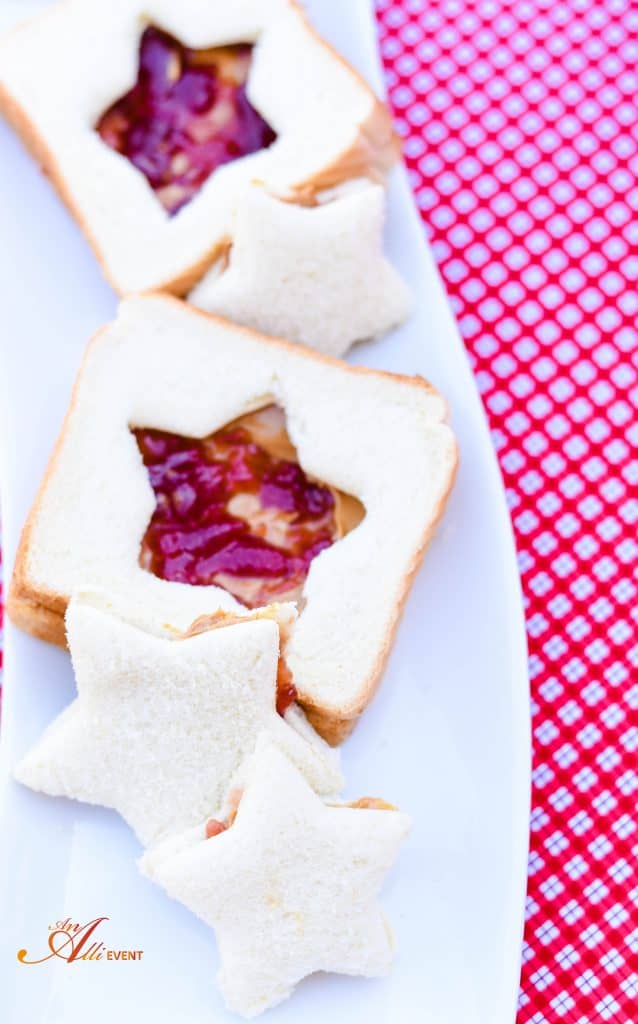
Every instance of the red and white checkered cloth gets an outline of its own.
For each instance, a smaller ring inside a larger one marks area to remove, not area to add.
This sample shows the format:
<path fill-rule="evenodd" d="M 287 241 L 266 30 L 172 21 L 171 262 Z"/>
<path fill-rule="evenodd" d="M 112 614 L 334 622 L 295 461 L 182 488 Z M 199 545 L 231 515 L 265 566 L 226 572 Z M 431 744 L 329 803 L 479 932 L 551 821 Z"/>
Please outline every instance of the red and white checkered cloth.
<path fill-rule="evenodd" d="M 517 539 L 527 608 L 535 753 L 529 892 L 519 1024 L 638 1022 L 638 650 L 635 633 L 638 551 L 636 540 L 638 461 L 631 455 L 637 439 L 638 117 L 638 6 L 631 0 L 377 0 L 378 15 L 387 80 L 416 196 L 476 371 L 506 483 Z"/>
<path fill-rule="evenodd" d="M 416 197 L 477 375 L 503 472 L 518 545 L 528 624 L 535 754 L 529 890 L 519 1024 L 638 1022 L 638 647 L 636 643 L 637 495 L 638 217 L 638 6 L 631 0 L 377 0 L 377 10 L 387 82 Z"/>

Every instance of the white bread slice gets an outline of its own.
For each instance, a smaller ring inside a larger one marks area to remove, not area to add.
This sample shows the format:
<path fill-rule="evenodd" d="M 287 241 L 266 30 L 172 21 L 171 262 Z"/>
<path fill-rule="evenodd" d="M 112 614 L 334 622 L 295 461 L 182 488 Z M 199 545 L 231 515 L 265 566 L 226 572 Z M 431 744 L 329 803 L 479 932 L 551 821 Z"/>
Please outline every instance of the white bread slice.
<path fill-rule="evenodd" d="M 302 978 L 319 970 L 372 977 L 387 974 L 393 959 L 393 938 L 377 896 L 410 826 L 410 819 L 400 811 L 327 806 L 315 795 L 294 766 L 266 737 L 260 737 L 254 757 L 244 776 L 244 787 L 234 823 L 225 831 L 207 840 L 204 823 L 149 850 L 139 862 L 142 872 L 162 886 L 170 896 L 182 902 L 215 930 L 221 961 L 218 981 L 228 1008 L 251 1018 L 285 999 Z"/>
<path fill-rule="evenodd" d="M 155 508 L 155 497 L 130 426 L 150 427 L 203 438 L 242 414 L 275 402 L 285 409 L 290 437 L 307 474 L 360 499 L 367 512 L 361 524 L 314 559 L 304 586 L 302 607 L 284 652 L 302 703 L 316 729 L 331 742 L 342 740 L 371 699 L 383 669 L 408 590 L 444 506 L 454 476 L 456 448 L 443 398 L 423 380 L 349 366 L 296 345 L 273 340 L 197 311 L 167 296 L 130 297 L 121 304 L 117 320 L 100 332 L 88 347 L 61 435 L 22 535 L 7 608 L 15 624 L 49 640 L 63 644 L 63 613 L 73 589 L 85 584 L 127 594 L 142 608 L 150 589 L 149 573 L 139 566 L 140 543 Z M 241 610 L 240 604 L 226 592 L 215 586 L 198 588 L 209 609 Z M 176 605 L 184 590 L 180 585 L 156 579 L 152 589 L 167 588 Z"/>
<path fill-rule="evenodd" d="M 192 287 L 226 242 L 230 228 L 229 215 L 237 190 L 256 177 L 278 190 L 304 196 L 357 175 L 384 173 L 399 157 L 389 114 L 362 79 L 313 30 L 295 0 L 186 0 L 64 0 L 0 39 L 0 107 L 46 170 L 92 244 L 108 279 L 119 293 L 165 289 L 181 295 Z M 195 197 L 175 216 L 169 218 L 141 172 L 103 142 L 93 128 L 102 113 L 130 89 L 137 76 L 139 38 L 149 23 L 163 29 L 192 49 L 242 42 L 256 43 L 247 89 L 249 100 L 279 135 L 273 146 L 217 168 Z"/>
<path fill-rule="evenodd" d="M 67 614 L 68 637 L 79 696 L 52 724 L 15 769 L 16 778 L 32 789 L 115 808 L 133 828 L 143 845 L 200 821 L 212 804 L 219 802 L 235 770 L 254 749 L 258 735 L 265 730 L 322 792 L 335 792 L 343 783 L 333 752 L 320 738 L 280 717 L 274 709 L 280 636 L 276 620 L 249 618 L 228 626 L 222 625 L 184 640 L 151 634 L 102 609 L 92 596 L 79 596 L 70 602 Z"/>
<path fill-rule="evenodd" d="M 355 342 L 378 337 L 404 320 L 409 312 L 409 291 L 390 263 L 383 257 L 384 190 L 381 185 L 359 181 L 332 190 L 318 205 L 304 207 L 273 196 L 260 186 L 247 187 L 236 207 L 232 229 L 232 245 L 227 254 L 210 269 L 187 298 L 196 306 L 271 335 L 297 342 L 333 356 L 343 356 Z"/>

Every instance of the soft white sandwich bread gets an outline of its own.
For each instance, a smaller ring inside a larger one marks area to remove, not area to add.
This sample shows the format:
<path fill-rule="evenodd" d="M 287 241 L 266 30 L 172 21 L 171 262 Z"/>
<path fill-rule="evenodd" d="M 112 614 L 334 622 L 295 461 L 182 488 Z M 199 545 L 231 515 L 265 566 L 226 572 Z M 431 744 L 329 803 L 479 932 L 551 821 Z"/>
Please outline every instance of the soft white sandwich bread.
<path fill-rule="evenodd" d="M 181 295 L 190 289 L 226 244 L 230 229 L 229 215 L 238 189 L 254 178 L 305 200 L 317 191 L 358 175 L 383 174 L 399 155 L 388 112 L 357 73 L 316 34 L 295 0 L 136 0 L 63 0 L 0 40 L 0 107 L 45 169 L 89 239 L 113 287 L 120 293 L 165 289 Z M 148 24 L 163 30 L 195 50 L 237 43 L 255 43 L 247 90 L 248 100 L 278 135 L 274 144 L 217 168 L 190 202 L 171 218 L 157 199 L 143 173 L 131 161 L 104 143 L 94 128 L 103 113 L 131 89 L 137 77 L 139 38 Z"/>
<path fill-rule="evenodd" d="M 140 565 L 140 545 L 157 503 L 131 427 L 151 427 L 195 438 L 205 437 L 245 413 L 276 403 L 286 411 L 288 431 L 306 474 L 358 498 L 366 510 L 362 523 L 312 560 L 303 588 L 299 617 L 292 627 L 284 653 L 302 704 L 315 728 L 332 743 L 342 740 L 371 699 L 385 664 L 406 596 L 451 489 L 457 453 L 444 399 L 425 380 L 354 367 L 198 312 L 169 296 L 148 296 L 125 299 L 115 322 L 102 330 L 88 347 L 62 431 L 23 532 L 9 594 L 8 611 L 15 624 L 49 641 L 64 644 L 64 611 L 73 589 L 86 584 L 126 594 L 142 608 L 149 592 L 151 574 Z M 242 613 L 243 606 L 220 586 L 197 587 L 209 611 L 220 609 Z M 151 588 L 168 592 L 177 606 L 185 585 L 156 579 Z"/>
<path fill-rule="evenodd" d="M 248 187 L 235 208 L 231 245 L 188 296 L 195 306 L 272 335 L 307 345 L 329 355 L 342 356 L 355 342 L 378 337 L 404 320 L 409 311 L 409 290 L 383 254 L 384 189 L 379 185 L 359 180 L 322 194 L 317 205 L 303 206 L 275 196 L 258 186 Z"/>
<path fill-rule="evenodd" d="M 126 819 L 144 845 L 199 821 L 222 797 L 235 771 L 255 747 L 258 736 L 265 731 L 281 747 L 319 791 L 330 794 L 341 788 L 342 780 L 333 751 L 294 713 L 284 720 L 275 710 L 280 631 L 276 619 L 248 617 L 226 626 L 222 620 L 194 635 L 150 633 L 113 614 L 107 601 L 90 593 L 81 593 L 69 604 L 66 621 L 78 695 L 15 768 L 16 779 L 35 790 L 114 808 Z"/>
<path fill-rule="evenodd" d="M 315 794 L 292 763 L 265 738 L 260 738 L 254 757 L 245 771 L 239 792 L 236 782 L 220 820 L 204 823 L 149 850 L 140 861 L 141 871 L 215 929 L 221 961 L 218 982 L 228 1008 L 250 1018 L 285 999 L 301 979 L 317 970 L 372 977 L 387 974 L 393 959 L 393 937 L 377 898 L 384 878 L 395 860 L 410 826 L 409 817 L 380 801 L 366 800 L 356 805 L 326 805 Z M 228 802 L 235 808 L 230 816 Z"/>

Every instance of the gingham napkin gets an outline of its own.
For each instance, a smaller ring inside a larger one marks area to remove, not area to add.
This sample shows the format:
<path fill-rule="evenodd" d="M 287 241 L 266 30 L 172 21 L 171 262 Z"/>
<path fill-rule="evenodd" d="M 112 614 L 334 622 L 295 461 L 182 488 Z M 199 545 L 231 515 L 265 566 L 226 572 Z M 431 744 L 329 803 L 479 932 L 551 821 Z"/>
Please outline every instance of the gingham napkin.
<path fill-rule="evenodd" d="M 638 670 L 636 574 L 638 351 L 638 7 L 629 0 L 533 0 L 511 3 L 494 0 L 378 0 L 377 9 L 388 86 L 416 197 L 473 363 L 506 482 L 526 600 L 535 748 L 531 856 L 519 1024 L 638 1022 Z"/>

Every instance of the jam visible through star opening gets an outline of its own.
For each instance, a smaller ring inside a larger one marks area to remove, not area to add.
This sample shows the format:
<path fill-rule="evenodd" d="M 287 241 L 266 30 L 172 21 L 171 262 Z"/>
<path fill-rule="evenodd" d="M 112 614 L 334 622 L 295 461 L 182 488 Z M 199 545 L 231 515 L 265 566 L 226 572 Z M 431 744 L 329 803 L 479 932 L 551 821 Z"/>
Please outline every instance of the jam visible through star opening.
<path fill-rule="evenodd" d="M 284 411 L 273 405 L 240 418 L 205 438 L 197 439 L 148 428 L 133 429 L 156 499 L 156 507 L 141 544 L 140 565 L 162 579 L 190 584 L 220 586 L 250 609 L 276 601 L 299 599 L 312 559 L 361 522 L 365 511 L 359 500 L 309 478 L 299 464 L 285 426 Z"/>
<path fill-rule="evenodd" d="M 141 35 L 138 78 L 132 89 L 113 104 L 97 121 L 96 130 L 106 144 L 129 159 L 146 177 L 161 204 L 172 216 L 192 199 L 213 171 L 221 165 L 268 147 L 277 135 L 248 101 L 246 87 L 253 47 L 245 43 L 199 50 L 187 48 L 167 33 L 150 26 Z"/>

